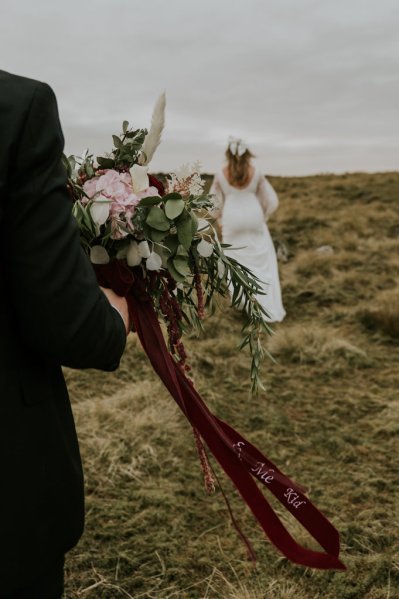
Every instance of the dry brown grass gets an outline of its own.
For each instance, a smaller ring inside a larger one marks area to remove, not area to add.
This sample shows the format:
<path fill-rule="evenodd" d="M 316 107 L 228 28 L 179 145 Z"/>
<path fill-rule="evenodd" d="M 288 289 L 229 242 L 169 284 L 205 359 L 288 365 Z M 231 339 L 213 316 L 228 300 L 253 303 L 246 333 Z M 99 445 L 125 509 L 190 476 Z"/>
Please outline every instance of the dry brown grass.
<path fill-rule="evenodd" d="M 248 355 L 236 349 L 243 317 L 225 304 L 207 321 L 203 337 L 190 336 L 187 343 L 197 385 L 211 409 L 251 439 L 289 474 L 309 488 L 310 497 L 340 530 L 346 573 L 307 570 L 290 564 L 272 548 L 228 483 L 221 477 L 237 518 L 253 543 L 259 559 L 255 569 L 246 559 L 245 552 L 229 520 L 220 491 L 208 498 L 205 494 L 189 427 L 151 369 L 134 336 L 132 336 L 118 373 L 67 371 L 86 473 L 87 519 L 86 532 L 78 547 L 67 558 L 66 599 L 108 599 L 129 597 L 155 599 L 394 599 L 399 596 L 399 488 L 399 424 L 397 340 L 399 253 L 399 173 L 374 175 L 356 174 L 302 178 L 271 178 L 281 198 L 280 210 L 270 224 L 273 237 L 288 246 L 289 260 L 280 266 L 284 300 L 288 315 L 267 342 L 278 363 L 265 362 L 266 393 L 249 400 Z M 280 513 L 298 541 L 314 546 L 305 531 L 284 513 Z M 333 248 L 332 254 L 317 254 L 316 249 L 326 244 Z"/>
<path fill-rule="evenodd" d="M 302 325 L 295 325 L 286 328 L 281 327 L 268 343 L 268 348 L 272 355 L 281 362 L 288 363 L 319 364 L 332 371 L 338 368 L 350 366 L 355 367 L 365 367 L 370 365 L 370 360 L 365 351 L 346 339 L 338 336 L 334 328 L 311 324 L 306 327 Z"/>
<path fill-rule="evenodd" d="M 297 584 L 287 583 L 276 580 L 271 580 L 266 584 L 251 584 L 250 588 L 243 582 L 238 574 L 233 569 L 229 577 L 215 569 L 208 581 L 205 593 L 201 599 L 214 599 L 222 597 L 225 599 L 274 599 L 278 597 L 280 599 L 309 599 L 307 592 Z M 322 595 L 318 593 L 312 596 L 312 599 L 321 599 Z"/>
<path fill-rule="evenodd" d="M 394 339 L 399 339 L 399 287 L 394 289 L 385 291 L 377 294 L 369 304 L 360 308 L 358 312 L 358 316 L 366 328 L 372 331 L 382 332 L 385 335 Z"/>

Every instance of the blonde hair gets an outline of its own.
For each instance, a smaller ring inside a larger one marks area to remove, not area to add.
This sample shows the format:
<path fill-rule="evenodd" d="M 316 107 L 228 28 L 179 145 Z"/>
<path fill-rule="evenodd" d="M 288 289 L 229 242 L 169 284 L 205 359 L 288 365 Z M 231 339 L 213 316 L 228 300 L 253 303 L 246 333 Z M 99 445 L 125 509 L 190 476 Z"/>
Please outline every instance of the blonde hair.
<path fill-rule="evenodd" d="M 231 185 L 239 187 L 243 187 L 250 181 L 250 173 L 251 159 L 255 157 L 247 148 L 241 156 L 237 153 L 232 153 L 230 143 L 225 153 L 227 161 L 227 166 L 228 180 Z"/>

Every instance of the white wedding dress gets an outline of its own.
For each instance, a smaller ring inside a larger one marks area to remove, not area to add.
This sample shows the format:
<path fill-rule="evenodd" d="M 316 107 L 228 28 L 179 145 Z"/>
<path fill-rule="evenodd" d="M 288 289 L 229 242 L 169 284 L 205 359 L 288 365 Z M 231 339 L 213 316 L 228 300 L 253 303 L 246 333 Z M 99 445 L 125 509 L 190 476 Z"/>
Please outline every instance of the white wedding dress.
<path fill-rule="evenodd" d="M 265 295 L 258 295 L 257 299 L 269 315 L 268 322 L 279 322 L 283 320 L 286 314 L 282 301 L 276 253 L 266 222 L 270 215 L 277 209 L 279 201 L 276 193 L 271 185 L 262 174 L 255 169 L 253 176 L 249 184 L 243 188 L 237 188 L 229 184 L 223 172 L 216 174 L 211 189 L 211 193 L 215 194 L 215 214 L 222 226 L 223 242 L 229 244 L 238 249 L 224 249 L 226 255 L 234 258 L 252 271 L 264 284 Z"/>

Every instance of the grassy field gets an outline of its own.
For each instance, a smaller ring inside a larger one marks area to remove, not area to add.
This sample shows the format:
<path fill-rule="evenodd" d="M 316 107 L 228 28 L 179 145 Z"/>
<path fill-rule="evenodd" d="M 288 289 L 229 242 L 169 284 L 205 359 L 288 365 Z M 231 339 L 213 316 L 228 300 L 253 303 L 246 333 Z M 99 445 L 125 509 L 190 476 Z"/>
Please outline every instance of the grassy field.
<path fill-rule="evenodd" d="M 206 322 L 206 335 L 189 338 L 186 343 L 195 375 L 195 382 L 211 409 L 251 440 L 288 474 L 308 488 L 310 497 L 341 532 L 342 558 L 348 568 L 347 573 L 309 570 L 290 564 L 272 547 L 223 474 L 220 479 L 243 529 L 252 541 L 259 560 L 255 567 L 247 560 L 245 550 L 230 521 L 220 490 L 211 496 L 206 495 L 189 425 L 150 368 L 136 338 L 131 334 L 121 367 L 116 373 L 66 371 L 66 376 L 74 407 L 86 476 L 87 519 L 85 536 L 67 559 L 66 599 L 84 598 L 279 599 L 393 599 L 399 597 L 399 367 L 399 173 L 328 175 L 300 178 L 270 178 L 281 198 L 280 208 L 269 224 L 272 236 L 285 250 L 288 260 L 280 263 L 283 297 L 288 316 L 266 343 L 278 363 L 264 362 L 264 374 L 267 390 L 257 398 L 249 398 L 248 355 L 236 350 L 243 316 L 229 308 L 227 302 Z M 312 543 L 300 525 L 286 521 L 300 543 Z"/>

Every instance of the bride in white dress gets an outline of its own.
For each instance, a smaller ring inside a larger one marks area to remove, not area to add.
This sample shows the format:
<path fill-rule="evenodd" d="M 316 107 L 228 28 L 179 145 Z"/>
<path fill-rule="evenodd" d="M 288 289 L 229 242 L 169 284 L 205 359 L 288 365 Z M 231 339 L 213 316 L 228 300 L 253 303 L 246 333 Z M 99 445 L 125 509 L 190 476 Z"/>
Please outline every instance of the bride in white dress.
<path fill-rule="evenodd" d="M 221 227 L 224 242 L 237 249 L 224 249 L 226 254 L 237 260 L 252 271 L 264 284 L 265 295 L 258 295 L 257 298 L 269 316 L 268 322 L 281 322 L 286 314 L 282 301 L 276 253 L 266 222 L 270 216 L 277 208 L 279 203 L 277 195 L 270 183 L 251 163 L 252 154 L 242 140 L 230 139 L 226 152 L 227 164 L 224 169 L 215 175 L 211 190 L 215 195 L 216 217 Z"/>

